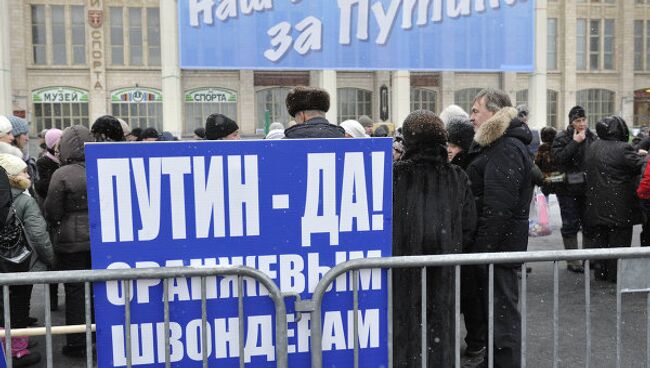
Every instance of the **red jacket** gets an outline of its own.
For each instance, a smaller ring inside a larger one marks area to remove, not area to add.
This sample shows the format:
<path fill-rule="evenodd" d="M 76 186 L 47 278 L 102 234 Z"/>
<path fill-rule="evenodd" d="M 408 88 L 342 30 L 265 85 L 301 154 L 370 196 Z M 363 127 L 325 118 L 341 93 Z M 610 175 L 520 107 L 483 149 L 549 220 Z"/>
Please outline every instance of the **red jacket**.
<path fill-rule="evenodd" d="M 641 180 L 637 189 L 637 194 L 640 199 L 646 200 L 650 200 L 650 166 L 646 160 L 642 171 L 643 173 Z"/>

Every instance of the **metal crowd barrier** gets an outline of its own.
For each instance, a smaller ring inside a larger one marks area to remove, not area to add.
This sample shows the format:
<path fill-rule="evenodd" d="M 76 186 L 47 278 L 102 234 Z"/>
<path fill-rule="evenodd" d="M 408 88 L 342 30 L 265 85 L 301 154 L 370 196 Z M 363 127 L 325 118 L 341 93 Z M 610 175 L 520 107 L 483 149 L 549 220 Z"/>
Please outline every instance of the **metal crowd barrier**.
<path fill-rule="evenodd" d="M 489 295 L 488 351 L 488 356 L 493 357 L 494 321 L 494 265 L 499 264 L 521 263 L 523 271 L 528 263 L 545 262 L 553 262 L 553 368 L 559 367 L 559 279 L 558 262 L 570 260 L 585 260 L 585 296 L 586 368 L 591 367 L 591 288 L 590 261 L 602 259 L 618 259 L 616 339 L 616 367 L 620 368 L 621 354 L 621 335 L 622 293 L 648 293 L 647 365 L 650 365 L 650 264 L 650 248 L 618 248 L 560 251 L 548 251 L 441 255 L 355 259 L 338 265 L 325 274 L 316 287 L 311 300 L 296 301 L 296 309 L 302 312 L 311 314 L 311 346 L 312 368 L 323 368 L 322 341 L 322 303 L 328 288 L 340 276 L 352 271 L 353 279 L 354 367 L 359 368 L 358 329 L 358 319 L 359 297 L 358 293 L 359 271 L 369 269 L 388 269 L 388 295 L 389 301 L 388 336 L 389 368 L 393 366 L 392 325 L 392 268 L 421 268 L 422 290 L 421 306 L 427 305 L 426 267 L 437 267 L 446 266 L 455 268 L 455 368 L 461 368 L 460 348 L 460 266 L 465 265 L 489 265 Z M 521 274 L 520 310 L 521 318 L 521 367 L 526 368 L 527 326 L 526 322 L 527 306 L 527 275 L 524 270 Z M 421 325 L 422 347 L 422 367 L 427 367 L 426 308 L 423 308 Z M 493 368 L 494 362 L 489 358 L 488 363 L 489 368 Z"/>
<path fill-rule="evenodd" d="M 163 291 L 165 357 L 165 366 L 170 368 L 169 294 L 168 296 L 169 279 L 197 277 L 201 277 L 202 353 L 202 367 L 208 367 L 207 342 L 206 278 L 217 276 L 237 276 L 239 332 L 239 355 L 240 367 L 244 367 L 244 322 L 243 277 L 252 278 L 265 287 L 274 303 L 276 316 L 275 327 L 276 342 L 275 347 L 277 368 L 287 368 L 287 328 L 286 309 L 283 295 L 274 281 L 261 271 L 243 266 L 219 266 L 207 268 L 192 268 L 188 267 L 172 268 L 68 271 L 59 271 L 24 273 L 12 273 L 0 274 L 0 285 L 3 289 L 3 293 L 6 346 L 7 367 L 12 368 L 13 364 L 11 353 L 11 336 L 38 335 L 44 328 L 11 330 L 9 295 L 9 285 L 45 284 L 58 283 L 85 283 L 85 326 L 72 326 L 52 327 L 50 304 L 49 287 L 44 286 L 45 311 L 46 365 L 49 368 L 53 367 L 52 348 L 52 335 L 70 333 L 86 332 L 86 367 L 93 367 L 92 334 L 91 291 L 90 286 L 92 282 L 126 281 L 142 279 L 155 280 L 163 280 Z M 123 282 L 125 305 L 126 354 L 126 366 L 130 368 L 132 364 L 131 337 L 130 282 Z"/>

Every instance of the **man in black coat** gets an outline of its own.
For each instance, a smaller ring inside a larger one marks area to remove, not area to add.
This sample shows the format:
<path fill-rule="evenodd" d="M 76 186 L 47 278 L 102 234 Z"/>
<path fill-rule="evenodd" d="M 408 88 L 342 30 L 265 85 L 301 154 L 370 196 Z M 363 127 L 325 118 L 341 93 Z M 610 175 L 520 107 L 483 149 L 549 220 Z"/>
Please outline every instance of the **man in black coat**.
<path fill-rule="evenodd" d="M 393 179 L 394 186 L 393 197 L 394 224 L 393 229 L 393 256 L 401 256 L 447 254 L 460 253 L 472 242 L 476 219 L 475 205 L 468 178 L 460 167 L 447 163 L 447 151 L 445 146 L 447 137 L 442 121 L 432 112 L 423 109 L 410 113 L 403 124 L 405 153 L 402 159 L 394 164 Z M 454 363 L 454 267 L 437 267 L 427 269 L 427 287 L 430 291 L 427 296 L 427 355 L 428 367 L 452 367 Z M 394 367 L 421 367 L 421 288 L 415 286 L 421 283 L 420 270 L 393 270 L 394 292 L 393 296 L 394 316 Z"/>
<path fill-rule="evenodd" d="M 345 131 L 342 127 L 328 123 L 330 122 L 324 117 L 330 106 L 330 97 L 327 91 L 319 88 L 298 86 L 291 90 L 286 97 L 286 106 L 289 113 L 295 120 L 296 125 L 285 130 L 285 138 L 291 139 L 310 138 L 345 138 Z"/>
<path fill-rule="evenodd" d="M 509 97 L 505 92 L 486 88 L 475 97 L 470 118 L 477 131 L 470 152 L 472 160 L 467 169 L 476 203 L 477 213 L 477 229 L 471 252 L 495 252 L 526 251 L 528 243 L 528 218 L 533 189 L 532 180 L 532 163 L 528 150 L 532 137 L 529 127 L 517 117 L 517 110 L 513 108 Z M 489 358 L 493 359 L 495 368 L 520 367 L 521 319 L 518 307 L 518 282 L 517 271 L 521 265 L 495 265 L 494 270 L 494 320 L 494 356 Z M 468 328 L 468 337 L 482 331 L 485 343 L 487 339 L 488 309 L 488 276 L 486 267 L 476 267 L 475 293 L 481 296 L 482 316 L 476 316 L 469 322 L 477 324 Z"/>
<path fill-rule="evenodd" d="M 566 130 L 558 133 L 555 138 L 552 145 L 552 152 L 553 162 L 566 176 L 565 183 L 559 183 L 554 186 L 560 207 L 562 222 L 561 232 L 565 249 L 578 249 L 578 242 L 577 233 L 582 230 L 583 240 L 582 248 L 590 248 L 592 236 L 590 227 L 586 225 L 585 218 L 586 200 L 585 194 L 586 190 L 585 171 L 585 153 L 587 149 L 597 138 L 588 127 L 588 123 L 585 110 L 580 106 L 574 106 L 569 113 L 569 125 Z M 567 270 L 574 272 L 583 272 L 582 261 L 567 261 Z"/>
<path fill-rule="evenodd" d="M 641 168 L 646 160 L 644 156 L 637 154 L 632 146 L 628 143 L 629 137 L 629 131 L 624 120 L 616 115 L 605 118 L 596 124 L 596 129 L 599 139 L 587 148 L 585 164 L 587 182 L 586 199 L 586 221 L 593 230 L 593 235 L 594 246 L 599 248 L 620 247 L 629 247 L 632 241 L 633 225 L 641 222 L 639 202 L 636 196 L 636 179 L 641 173 Z M 594 261 L 594 270 L 596 279 L 616 282 L 616 260 Z"/>

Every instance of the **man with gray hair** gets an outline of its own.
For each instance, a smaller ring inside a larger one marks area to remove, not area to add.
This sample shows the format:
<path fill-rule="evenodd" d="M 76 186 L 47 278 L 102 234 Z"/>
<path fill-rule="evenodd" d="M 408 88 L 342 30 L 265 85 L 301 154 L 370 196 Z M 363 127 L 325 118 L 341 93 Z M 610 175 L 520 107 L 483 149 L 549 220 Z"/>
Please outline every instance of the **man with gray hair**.
<path fill-rule="evenodd" d="M 483 89 L 475 98 L 471 112 L 471 120 L 476 132 L 470 151 L 471 161 L 466 170 L 471 182 L 472 191 L 476 199 L 477 215 L 477 229 L 472 247 L 469 252 L 497 252 L 526 251 L 528 243 L 528 223 L 529 207 L 532 196 L 532 163 L 527 147 L 533 137 L 527 125 L 518 118 L 518 111 L 513 107 L 509 97 L 505 92 L 494 89 Z M 517 272 L 521 267 L 520 263 L 494 266 L 494 304 L 497 311 L 494 316 L 494 355 L 487 359 L 493 359 L 495 368 L 520 368 L 521 319 L 518 307 L 518 281 Z M 468 268 L 464 275 L 465 315 L 468 333 L 466 340 L 468 344 L 467 355 L 473 355 L 480 359 L 485 356 L 488 326 L 488 280 L 487 267 L 476 266 Z M 487 360 L 483 360 L 479 367 L 487 367 Z M 472 303 L 470 311 L 467 307 L 467 303 Z"/>

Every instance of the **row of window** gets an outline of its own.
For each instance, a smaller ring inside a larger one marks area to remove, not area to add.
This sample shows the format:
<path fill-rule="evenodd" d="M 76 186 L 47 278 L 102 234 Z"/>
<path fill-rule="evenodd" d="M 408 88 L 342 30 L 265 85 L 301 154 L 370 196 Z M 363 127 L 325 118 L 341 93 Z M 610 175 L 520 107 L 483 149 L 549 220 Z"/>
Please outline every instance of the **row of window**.
<path fill-rule="evenodd" d="M 52 88 L 33 92 L 34 107 L 33 114 L 36 131 L 52 127 L 61 128 L 75 124 L 89 125 L 89 116 L 88 95 L 86 91 L 66 88 Z M 161 93 L 157 90 L 139 87 L 114 91 L 111 95 L 110 114 L 128 121 L 132 127 L 154 127 L 162 131 L 163 114 Z M 220 89 L 198 89 L 187 92 L 185 100 L 185 117 L 184 134 L 191 134 L 195 128 L 203 126 L 208 114 L 221 113 L 237 120 L 237 95 L 233 92 Z M 267 123 L 280 122 L 286 125 L 291 119 L 286 110 L 285 100 L 289 87 L 274 87 L 256 92 L 257 121 L 256 128 L 263 129 Z M 338 122 L 357 118 L 362 115 L 372 116 L 372 91 L 355 88 L 338 88 Z M 577 103 L 585 107 L 589 114 L 590 121 L 594 123 L 604 117 L 615 113 L 615 92 L 601 89 L 588 89 L 577 92 Z M 411 88 L 411 110 L 426 109 L 439 113 L 437 92 L 426 88 Z M 551 90 L 547 90 L 547 125 L 558 126 L 563 122 L 558 120 L 558 108 L 559 92 Z M 469 88 L 455 92 L 455 103 L 466 111 L 470 111 L 472 103 L 480 88 Z M 528 104 L 528 90 L 517 91 L 516 100 L 517 104 Z"/>
<path fill-rule="evenodd" d="M 615 42 L 615 21 L 612 19 L 592 19 L 578 18 L 576 24 L 576 70 L 614 70 L 615 66 L 614 60 Z M 547 18 L 547 66 L 548 70 L 558 70 L 558 18 Z"/>
<path fill-rule="evenodd" d="M 70 5 L 31 5 L 31 20 L 33 63 L 37 65 L 83 65 L 87 64 L 86 55 L 86 18 L 84 6 Z M 110 28 L 109 37 L 111 64 L 117 66 L 161 66 L 160 33 L 160 19 L 159 8 L 121 7 L 110 7 L 108 12 Z"/>

